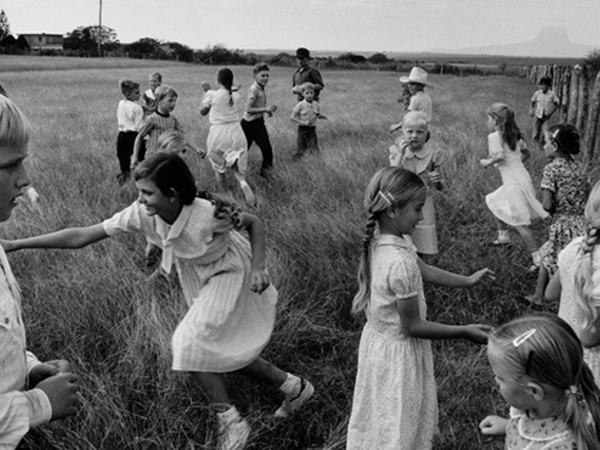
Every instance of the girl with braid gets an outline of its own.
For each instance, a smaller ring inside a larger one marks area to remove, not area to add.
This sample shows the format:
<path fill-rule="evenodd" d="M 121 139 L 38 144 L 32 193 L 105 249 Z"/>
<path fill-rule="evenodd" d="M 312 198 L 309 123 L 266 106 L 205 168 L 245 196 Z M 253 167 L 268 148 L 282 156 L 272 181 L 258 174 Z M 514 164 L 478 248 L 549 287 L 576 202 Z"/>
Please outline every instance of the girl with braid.
<path fill-rule="evenodd" d="M 239 93 L 234 91 L 233 83 L 234 79 L 232 71 L 227 68 L 223 68 L 218 71 L 217 76 L 218 89 L 212 91 L 208 82 L 203 82 L 202 86 L 205 92 L 200 111 L 201 116 L 209 115 L 210 128 L 207 140 L 208 158 L 215 173 L 218 187 L 221 191 L 226 191 L 225 176 L 227 169 L 233 169 L 233 175 L 238 182 L 247 204 L 251 206 L 256 206 L 256 198 L 245 177 L 248 164 L 247 140 L 240 123 L 239 104 L 240 98 Z"/>
<path fill-rule="evenodd" d="M 377 172 L 368 184 L 364 204 L 369 213 L 363 252 L 358 273 L 359 290 L 354 298 L 352 308 L 353 314 L 366 314 L 367 321 L 362 333 L 358 355 L 358 368 L 347 440 L 347 449 L 358 450 L 369 448 L 403 450 L 418 450 L 431 449 L 433 437 L 437 427 L 437 398 L 430 339 L 464 338 L 477 343 L 486 343 L 489 326 L 476 324 L 456 326 L 427 321 L 423 281 L 445 286 L 472 287 L 485 278 L 493 279 L 493 272 L 486 268 L 467 276 L 451 273 L 426 264 L 418 257 L 410 236 L 421 217 L 427 194 L 426 186 L 419 176 L 405 169 L 394 167 L 387 167 Z"/>

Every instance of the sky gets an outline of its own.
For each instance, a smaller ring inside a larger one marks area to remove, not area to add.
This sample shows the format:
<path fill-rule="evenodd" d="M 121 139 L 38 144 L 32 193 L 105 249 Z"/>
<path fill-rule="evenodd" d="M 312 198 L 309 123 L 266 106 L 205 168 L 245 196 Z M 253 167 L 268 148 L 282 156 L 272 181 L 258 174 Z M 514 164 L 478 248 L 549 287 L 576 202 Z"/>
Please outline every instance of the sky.
<path fill-rule="evenodd" d="M 198 50 L 219 44 L 231 49 L 251 50 L 270 49 L 292 50 L 302 45 L 314 51 L 385 52 L 419 52 L 439 49 L 454 50 L 464 48 L 521 42 L 533 39 L 544 27 L 565 27 L 571 41 L 600 47 L 600 0 L 301 0 L 95 0 L 0 0 L 0 8 L 5 11 L 13 34 L 28 33 L 68 33 L 80 26 L 96 25 L 99 21 L 99 6 L 102 2 L 102 24 L 114 29 L 120 42 L 129 43 L 144 37 L 177 42 Z"/>

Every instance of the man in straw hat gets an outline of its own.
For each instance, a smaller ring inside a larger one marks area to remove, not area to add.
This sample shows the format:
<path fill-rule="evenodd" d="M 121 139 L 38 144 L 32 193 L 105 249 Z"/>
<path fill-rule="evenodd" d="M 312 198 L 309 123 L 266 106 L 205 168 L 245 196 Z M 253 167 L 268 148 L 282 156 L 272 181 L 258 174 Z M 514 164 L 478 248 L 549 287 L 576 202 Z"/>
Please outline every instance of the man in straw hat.
<path fill-rule="evenodd" d="M 314 94 L 313 101 L 318 102 L 320 93 L 324 86 L 321 74 L 317 69 L 309 65 L 308 61 L 312 59 L 308 49 L 301 47 L 296 50 L 296 57 L 298 64 L 298 68 L 293 75 L 292 93 L 297 96 L 298 101 L 302 101 L 303 99 L 301 87 L 304 83 L 309 82 L 314 85 Z"/>
<path fill-rule="evenodd" d="M 426 116 L 428 122 L 430 122 L 432 118 L 432 104 L 431 97 L 424 90 L 426 86 L 431 87 L 433 86 L 427 81 L 427 72 L 423 69 L 419 67 L 413 67 L 408 76 L 403 76 L 399 79 L 401 83 L 407 84 L 411 95 L 410 102 L 407 110 L 415 112 L 418 111 L 422 113 Z M 393 132 L 401 128 L 402 122 L 394 124 L 390 127 L 390 132 Z"/>

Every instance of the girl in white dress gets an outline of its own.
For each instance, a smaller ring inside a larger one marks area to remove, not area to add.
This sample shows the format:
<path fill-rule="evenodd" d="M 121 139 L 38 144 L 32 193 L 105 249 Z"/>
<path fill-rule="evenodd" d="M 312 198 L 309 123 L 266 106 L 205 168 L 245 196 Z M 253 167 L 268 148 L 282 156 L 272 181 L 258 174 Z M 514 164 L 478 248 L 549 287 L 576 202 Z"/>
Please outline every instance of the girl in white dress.
<path fill-rule="evenodd" d="M 539 267 L 541 257 L 537 253 L 538 247 L 529 227 L 532 219 L 548 217 L 548 214 L 536 197 L 531 177 L 522 162 L 529 154 L 514 118 L 514 113 L 505 103 L 495 103 L 487 110 L 488 128 L 493 132 L 488 135 L 489 158 L 480 159 L 480 164 L 484 169 L 493 165 L 497 167 L 502 178 L 502 186 L 486 196 L 485 200 L 488 207 L 496 219 L 498 231 L 498 238 L 492 244 L 501 245 L 511 243 L 507 227 L 512 225 L 518 232 L 524 241 L 528 251 L 532 254 L 533 263 Z"/>
<path fill-rule="evenodd" d="M 364 249 L 358 273 L 359 291 L 353 301 L 353 314 L 366 313 L 367 321 L 362 333 L 359 349 L 357 374 L 347 440 L 347 449 L 358 450 L 370 449 L 387 450 L 430 450 L 437 427 L 437 399 L 430 339 L 464 338 L 479 343 L 486 343 L 488 326 L 480 325 L 451 326 L 427 321 L 423 281 L 445 286 L 472 287 L 487 276 L 493 279 L 493 273 L 487 269 L 480 270 L 469 276 L 457 275 L 426 264 L 418 258 L 410 234 L 422 216 L 422 210 L 427 194 L 426 187 L 419 176 L 405 169 L 394 167 L 387 167 L 377 172 L 368 185 L 364 202 L 369 214 Z"/>
<path fill-rule="evenodd" d="M 247 170 L 248 160 L 247 141 L 240 122 L 239 105 L 240 98 L 239 93 L 233 91 L 233 83 L 234 77 L 232 71 L 227 68 L 221 68 L 217 74 L 217 82 L 220 87 L 216 90 L 210 90 L 210 85 L 206 82 L 201 83 L 205 93 L 200 111 L 201 116 L 209 115 L 210 128 L 207 140 L 208 158 L 215 173 L 218 187 L 222 191 L 226 190 L 225 182 L 225 174 L 229 168 L 233 170 L 233 174 L 238 182 L 247 204 L 252 206 L 256 206 L 256 198 L 246 179 L 245 174 Z"/>
<path fill-rule="evenodd" d="M 558 269 L 545 290 L 545 297 L 552 301 L 560 301 L 558 315 L 572 326 L 581 340 L 584 347 L 584 357 L 594 376 L 596 383 L 600 385 L 600 253 L 596 236 L 600 227 L 600 183 L 596 183 L 591 192 L 585 207 L 584 216 L 587 226 L 587 233 L 583 236 L 576 238 L 567 245 L 559 255 L 558 260 Z M 590 245 L 585 244 L 589 241 Z"/>
<path fill-rule="evenodd" d="M 487 351 L 488 359 L 501 395 L 511 407 L 509 419 L 493 415 L 485 418 L 479 426 L 483 435 L 505 435 L 505 450 L 596 450 L 600 448 L 600 390 L 595 384 L 590 370 L 584 361 L 581 343 L 573 330 L 566 322 L 555 315 L 546 313 L 522 317 L 511 321 L 497 328 L 490 334 Z"/>
<path fill-rule="evenodd" d="M 219 449 L 243 449 L 250 435 L 250 426 L 231 403 L 221 373 L 237 372 L 256 380 L 278 388 L 285 394 L 285 400 L 274 416 L 284 418 L 297 410 L 315 391 L 308 381 L 280 370 L 259 356 L 271 337 L 274 322 L 277 292 L 270 282 L 265 266 L 264 230 L 262 222 L 255 216 L 238 212 L 232 205 L 206 194 L 197 196 L 194 178 L 184 161 L 177 154 L 160 152 L 137 165 L 133 175 L 139 194 L 137 201 L 111 218 L 92 226 L 67 229 L 46 235 L 2 243 L 7 251 L 29 248 L 79 248 L 121 233 L 142 233 L 148 241 L 162 249 L 161 269 L 167 273 L 175 266 L 189 310 L 178 325 L 172 338 L 173 370 L 188 372 L 193 380 L 206 394 L 217 413 L 219 425 Z M 247 229 L 249 240 L 239 234 L 238 229 Z"/>

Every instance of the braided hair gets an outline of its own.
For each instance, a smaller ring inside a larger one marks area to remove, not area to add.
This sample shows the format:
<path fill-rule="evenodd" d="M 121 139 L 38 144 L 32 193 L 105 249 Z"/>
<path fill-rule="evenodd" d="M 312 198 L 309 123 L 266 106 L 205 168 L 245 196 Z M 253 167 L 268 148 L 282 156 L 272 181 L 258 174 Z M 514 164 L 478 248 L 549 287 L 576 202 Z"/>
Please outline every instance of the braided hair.
<path fill-rule="evenodd" d="M 229 103 L 231 107 L 234 104 L 232 95 L 233 91 L 233 82 L 234 78 L 233 73 L 229 68 L 223 68 L 218 71 L 217 75 L 217 79 L 218 83 L 222 85 L 229 93 L 230 96 Z"/>
<path fill-rule="evenodd" d="M 381 217 L 389 208 L 402 208 L 410 201 L 426 193 L 426 187 L 419 176 L 405 169 L 396 167 L 387 167 L 378 171 L 371 179 L 365 192 L 364 205 L 368 212 L 367 222 L 358 272 L 359 291 L 354 297 L 352 305 L 352 313 L 358 315 L 365 312 L 368 305 L 371 292 L 370 254 L 372 241 Z"/>

